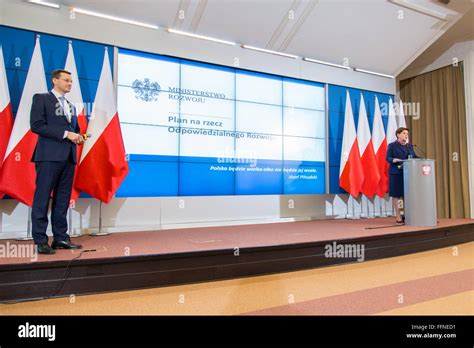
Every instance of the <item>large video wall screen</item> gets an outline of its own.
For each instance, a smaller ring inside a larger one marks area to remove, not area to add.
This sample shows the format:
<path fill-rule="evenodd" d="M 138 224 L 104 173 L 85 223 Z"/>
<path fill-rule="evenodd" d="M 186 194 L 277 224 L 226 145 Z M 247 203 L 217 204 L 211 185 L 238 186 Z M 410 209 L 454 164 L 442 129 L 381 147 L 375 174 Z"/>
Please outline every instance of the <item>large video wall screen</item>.
<path fill-rule="evenodd" d="M 326 141 L 325 136 L 325 85 L 315 83 L 177 59 L 120 50 L 118 57 L 118 108 L 126 151 L 130 156 L 130 176 L 128 191 L 146 192 L 141 185 L 152 185 L 157 194 L 175 196 L 201 195 L 310 194 L 325 192 Z M 138 174 L 144 178 L 139 180 Z"/>

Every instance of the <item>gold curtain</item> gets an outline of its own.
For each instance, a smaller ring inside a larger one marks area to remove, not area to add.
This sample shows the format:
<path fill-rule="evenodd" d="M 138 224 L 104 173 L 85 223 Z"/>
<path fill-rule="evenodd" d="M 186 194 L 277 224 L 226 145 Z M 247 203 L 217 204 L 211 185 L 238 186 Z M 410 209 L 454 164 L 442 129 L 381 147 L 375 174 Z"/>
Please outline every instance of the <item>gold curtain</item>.
<path fill-rule="evenodd" d="M 405 106 L 407 126 L 410 130 L 411 142 L 416 145 L 416 149 L 424 151 L 427 158 L 435 159 L 436 179 L 437 213 L 439 218 L 469 218 L 470 214 L 468 164 L 465 96 L 463 74 L 463 65 L 461 61 L 457 66 L 452 65 L 424 74 L 400 81 L 400 97 Z M 415 115 L 417 107 L 420 115 Z M 421 151 L 417 151 L 420 156 Z"/>

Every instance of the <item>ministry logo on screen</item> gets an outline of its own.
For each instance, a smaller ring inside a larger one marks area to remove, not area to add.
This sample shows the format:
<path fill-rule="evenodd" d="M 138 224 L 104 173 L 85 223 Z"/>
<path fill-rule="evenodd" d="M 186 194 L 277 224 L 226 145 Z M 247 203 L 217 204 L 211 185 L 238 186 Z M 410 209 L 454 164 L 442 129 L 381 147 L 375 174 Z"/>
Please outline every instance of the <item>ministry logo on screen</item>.
<path fill-rule="evenodd" d="M 156 82 L 151 82 L 149 78 L 144 78 L 143 81 L 137 79 L 133 82 L 132 87 L 135 93 L 135 98 L 147 102 L 156 101 L 161 90 L 161 86 Z"/>

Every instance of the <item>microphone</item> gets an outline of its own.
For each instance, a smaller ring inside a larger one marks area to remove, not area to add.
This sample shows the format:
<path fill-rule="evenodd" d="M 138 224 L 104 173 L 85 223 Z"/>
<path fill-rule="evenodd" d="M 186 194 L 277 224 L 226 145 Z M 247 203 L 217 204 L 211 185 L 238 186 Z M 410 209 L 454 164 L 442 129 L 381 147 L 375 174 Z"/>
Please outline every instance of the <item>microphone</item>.
<path fill-rule="evenodd" d="M 423 159 L 426 159 L 427 158 L 426 154 L 420 147 L 415 144 L 413 144 L 413 147 L 415 147 L 422 153 L 423 157 Z M 416 152 L 414 148 L 415 154 Z"/>

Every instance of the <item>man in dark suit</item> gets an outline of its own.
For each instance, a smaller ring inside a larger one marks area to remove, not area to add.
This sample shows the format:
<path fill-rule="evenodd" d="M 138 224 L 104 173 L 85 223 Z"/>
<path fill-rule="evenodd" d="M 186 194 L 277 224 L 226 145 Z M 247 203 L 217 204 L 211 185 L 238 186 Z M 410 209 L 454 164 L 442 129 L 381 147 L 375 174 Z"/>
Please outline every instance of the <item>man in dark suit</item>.
<path fill-rule="evenodd" d="M 35 163 L 36 173 L 36 187 L 31 214 L 33 239 L 38 248 L 38 252 L 42 254 L 55 254 L 54 249 L 81 249 L 80 245 L 71 243 L 68 233 L 67 216 L 76 163 L 76 146 L 84 142 L 83 136 L 79 134 L 80 130 L 74 106 L 65 98 L 65 94 L 71 91 L 72 83 L 71 73 L 64 70 L 53 70 L 52 75 L 52 81 L 54 88 L 48 93 L 34 95 L 30 115 L 30 125 L 32 132 L 38 134 L 38 139 L 32 159 Z M 51 222 L 54 239 L 50 248 L 46 232 L 48 224 L 48 208 L 52 192 L 52 199 Z"/>

